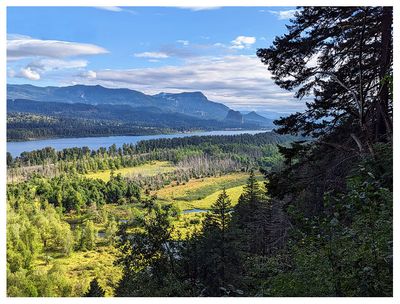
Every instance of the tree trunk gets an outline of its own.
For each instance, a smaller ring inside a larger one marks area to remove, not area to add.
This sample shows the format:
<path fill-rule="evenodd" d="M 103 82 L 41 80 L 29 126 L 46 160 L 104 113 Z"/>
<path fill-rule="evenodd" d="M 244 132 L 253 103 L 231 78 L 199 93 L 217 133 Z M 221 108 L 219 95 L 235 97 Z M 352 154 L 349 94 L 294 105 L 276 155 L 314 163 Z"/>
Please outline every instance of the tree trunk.
<path fill-rule="evenodd" d="M 390 66 L 392 58 L 392 53 L 391 49 L 392 45 L 392 17 L 393 11 L 392 7 L 383 7 L 381 30 L 381 49 L 380 72 L 381 89 L 379 93 L 379 99 L 377 105 L 376 138 L 377 141 L 386 141 L 391 138 L 392 130 L 392 124 L 389 113 L 389 85 L 385 77 L 389 75 Z"/>

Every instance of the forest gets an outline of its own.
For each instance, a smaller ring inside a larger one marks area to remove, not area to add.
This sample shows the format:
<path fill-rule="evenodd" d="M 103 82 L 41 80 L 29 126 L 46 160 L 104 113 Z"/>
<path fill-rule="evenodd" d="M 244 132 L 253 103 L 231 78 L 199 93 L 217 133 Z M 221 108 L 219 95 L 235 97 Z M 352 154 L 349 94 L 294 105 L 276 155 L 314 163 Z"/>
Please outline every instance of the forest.
<path fill-rule="evenodd" d="M 393 52 L 392 7 L 303 7 L 298 9 L 284 35 L 276 37 L 271 46 L 257 50 L 257 56 L 273 76 L 276 85 L 294 93 L 298 99 L 313 95 L 305 110 L 276 120 L 277 130 L 254 135 L 192 137 L 143 141 L 135 145 L 111 146 L 96 150 L 80 147 L 58 151 L 50 148 L 23 153 L 15 158 L 7 154 L 7 296 L 149 297 L 162 296 L 211 297 L 218 296 L 241 297 L 393 297 Z"/>

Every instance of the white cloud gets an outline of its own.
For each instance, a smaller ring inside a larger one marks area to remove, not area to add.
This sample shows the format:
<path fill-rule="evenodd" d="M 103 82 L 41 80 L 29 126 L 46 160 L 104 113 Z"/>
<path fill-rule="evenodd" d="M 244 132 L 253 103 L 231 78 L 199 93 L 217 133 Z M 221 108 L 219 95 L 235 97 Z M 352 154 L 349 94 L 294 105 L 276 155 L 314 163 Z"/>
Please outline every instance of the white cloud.
<path fill-rule="evenodd" d="M 18 37 L 15 39 L 9 39 L 7 42 L 7 58 L 10 60 L 16 60 L 31 57 L 40 57 L 61 58 L 85 55 L 94 55 L 108 53 L 106 49 L 96 45 L 83 43 L 72 42 L 53 40 L 43 40 L 26 37 Z"/>
<path fill-rule="evenodd" d="M 187 9 L 193 11 L 197 11 L 210 10 L 214 10 L 222 8 L 219 6 L 180 6 L 179 8 L 183 9 Z"/>
<path fill-rule="evenodd" d="M 256 42 L 256 38 L 255 37 L 245 36 L 238 36 L 232 41 L 231 42 L 231 48 L 236 49 L 242 49 L 250 47 L 250 46 Z"/>
<path fill-rule="evenodd" d="M 56 71 L 67 69 L 81 69 L 87 66 L 87 60 L 71 60 L 69 61 L 57 59 L 40 59 L 31 62 L 24 67 L 20 69 L 19 73 L 15 73 L 14 69 L 10 69 L 8 73 L 8 77 L 13 78 L 13 77 L 24 78 L 31 80 L 37 80 L 41 79 L 42 74 L 47 72 Z"/>
<path fill-rule="evenodd" d="M 277 16 L 279 20 L 284 20 L 293 18 L 295 14 L 298 11 L 295 9 L 291 10 L 286 10 L 278 11 L 268 10 L 268 12 L 272 14 Z"/>
<path fill-rule="evenodd" d="M 87 66 L 88 62 L 85 60 L 71 60 L 69 61 L 57 59 L 41 59 L 39 60 L 35 60 L 28 64 L 28 65 L 31 69 L 44 72 L 44 71 L 48 71 L 66 69 L 70 69 L 83 68 Z"/>
<path fill-rule="evenodd" d="M 25 78 L 30 80 L 34 80 L 35 81 L 40 79 L 41 78 L 39 73 L 33 70 L 29 67 L 25 68 L 23 68 L 14 76 L 20 78 Z"/>
<path fill-rule="evenodd" d="M 115 12 L 119 12 L 123 11 L 123 9 L 117 6 L 96 6 L 95 8 L 99 9 L 104 10 Z"/>
<path fill-rule="evenodd" d="M 221 43 L 217 42 L 219 43 L 214 43 L 213 46 L 218 47 L 226 47 L 226 45 L 222 43 Z"/>
<path fill-rule="evenodd" d="M 123 12 L 130 13 L 136 15 L 137 13 L 136 11 L 129 9 L 123 8 L 116 6 L 96 6 L 95 8 L 112 12 Z"/>
<path fill-rule="evenodd" d="M 177 42 L 183 44 L 181 45 L 188 46 L 189 45 L 189 41 L 187 40 L 177 40 Z"/>
<path fill-rule="evenodd" d="M 161 92 L 202 91 L 209 99 L 223 103 L 234 108 L 255 108 L 267 110 L 299 110 L 304 108 L 304 103 L 294 100 L 292 93 L 280 89 L 273 81 L 269 72 L 256 56 L 237 56 L 213 57 L 198 57 L 186 60 L 183 66 L 165 66 L 148 68 L 117 70 L 96 70 L 96 79 L 90 79 L 86 77 L 81 77 L 81 82 L 89 84 L 99 84 L 111 87 L 126 87 L 142 91 L 148 94 L 155 94 Z"/>
<path fill-rule="evenodd" d="M 80 76 L 87 79 L 92 80 L 92 79 L 96 79 L 97 75 L 97 73 L 91 70 L 87 70 L 89 71 L 86 71 L 80 74 L 79 76 Z"/>
<path fill-rule="evenodd" d="M 135 53 L 134 55 L 135 57 L 144 58 L 151 58 L 162 59 L 170 57 L 165 53 L 163 52 L 144 52 L 142 53 Z"/>

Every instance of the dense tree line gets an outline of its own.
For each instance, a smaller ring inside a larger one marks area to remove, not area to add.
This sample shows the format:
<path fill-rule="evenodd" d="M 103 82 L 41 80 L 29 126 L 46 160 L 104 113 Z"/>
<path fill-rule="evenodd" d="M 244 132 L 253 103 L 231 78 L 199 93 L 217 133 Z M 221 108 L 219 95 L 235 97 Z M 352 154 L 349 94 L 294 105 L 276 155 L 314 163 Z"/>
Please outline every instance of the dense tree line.
<path fill-rule="evenodd" d="M 25 141 L 35 139 L 74 137 L 87 137 L 102 136 L 123 135 L 130 136 L 159 134 L 166 133 L 170 133 L 177 130 L 166 127 L 141 127 L 134 123 L 123 123 L 116 121 L 109 120 L 89 119 L 75 118 L 59 116 L 51 116 L 29 113 L 12 112 L 7 114 L 7 141 Z"/>
<path fill-rule="evenodd" d="M 175 150 L 186 152 L 181 148 L 186 148 L 190 150 L 194 148 L 201 149 L 212 154 L 214 148 L 227 153 L 241 153 L 245 154 L 256 147 L 261 146 L 280 144 L 297 140 L 301 137 L 289 136 L 284 136 L 271 132 L 267 132 L 252 135 L 246 134 L 223 136 L 194 136 L 179 138 L 149 140 L 139 141 L 136 145 L 127 143 L 117 148 L 115 144 L 109 147 L 101 147 L 95 151 L 87 147 L 81 147 L 67 148 L 57 151 L 53 147 L 48 147 L 38 150 L 20 153 L 22 154 L 14 158 L 8 152 L 7 159 L 8 166 L 19 166 L 41 165 L 47 163 L 53 163 L 57 161 L 68 161 L 84 159 L 90 156 L 110 157 L 123 156 L 130 156 L 136 154 L 144 154 L 152 152 L 159 152 L 165 150 L 175 151 Z"/>
<path fill-rule="evenodd" d="M 193 146 L 218 145 L 229 150 L 232 150 L 234 146 L 240 145 L 242 147 L 250 145 L 257 145 L 278 144 L 299 139 L 299 137 L 287 135 L 282 136 L 273 132 L 263 132 L 265 133 L 252 134 L 243 134 L 224 136 L 223 135 L 217 136 L 194 136 L 178 138 L 164 138 L 142 141 L 138 142 L 136 146 L 136 151 L 143 153 L 149 152 L 156 149 L 165 148 L 173 148 Z"/>
<path fill-rule="evenodd" d="M 60 208 L 61 212 L 68 212 L 73 211 L 78 213 L 94 204 L 99 205 L 103 205 L 107 203 L 121 204 L 128 203 L 134 203 L 140 200 L 140 190 L 136 183 L 123 178 L 120 174 L 116 175 L 111 175 L 109 182 L 104 182 L 103 180 L 86 178 L 78 175 L 62 175 L 49 179 L 38 176 L 30 179 L 24 183 L 12 184 L 8 185 L 7 192 L 7 200 L 11 203 L 15 202 L 15 204 L 22 200 L 37 200 L 47 202 L 55 207 Z"/>

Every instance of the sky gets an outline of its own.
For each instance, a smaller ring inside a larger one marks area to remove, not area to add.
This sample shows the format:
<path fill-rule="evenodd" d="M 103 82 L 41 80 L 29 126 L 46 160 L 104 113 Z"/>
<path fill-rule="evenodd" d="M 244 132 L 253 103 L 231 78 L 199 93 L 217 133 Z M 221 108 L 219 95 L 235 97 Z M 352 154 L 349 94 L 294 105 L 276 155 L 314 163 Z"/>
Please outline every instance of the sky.
<path fill-rule="evenodd" d="M 284 91 L 275 85 L 267 68 L 256 56 L 257 49 L 271 46 L 275 36 L 284 34 L 295 9 L 291 7 L 215 7 L 211 8 L 163 7 L 7 7 L 7 82 L 14 84 L 31 84 L 39 86 L 64 86 L 77 84 L 98 85 L 113 88 L 129 88 L 149 94 L 164 92 L 201 91 L 211 100 L 223 103 L 236 110 L 247 111 L 290 113 L 304 109 L 304 102 L 293 98 L 293 92 Z"/>

